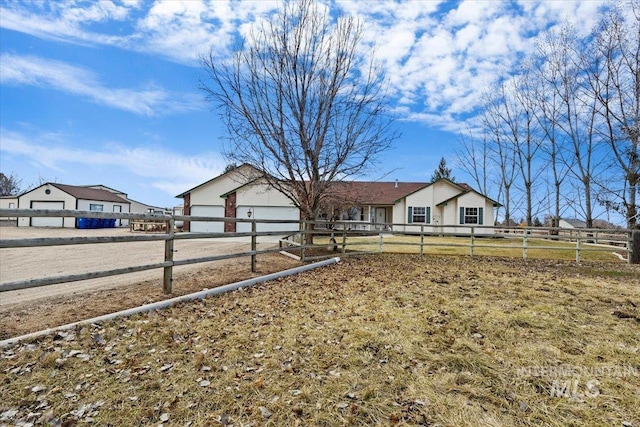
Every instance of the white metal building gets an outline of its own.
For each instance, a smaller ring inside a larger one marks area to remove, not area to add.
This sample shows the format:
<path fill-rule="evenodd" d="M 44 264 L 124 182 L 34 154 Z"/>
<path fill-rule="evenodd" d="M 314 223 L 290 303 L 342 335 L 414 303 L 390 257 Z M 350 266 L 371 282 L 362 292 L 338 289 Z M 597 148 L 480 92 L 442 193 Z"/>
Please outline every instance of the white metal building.
<path fill-rule="evenodd" d="M 100 188 L 68 185 L 56 183 L 45 183 L 18 196 L 18 209 L 76 210 L 81 211 L 112 212 L 130 213 L 130 202 L 115 192 Z M 18 226 L 56 227 L 75 228 L 78 220 L 72 217 L 18 217 Z"/>

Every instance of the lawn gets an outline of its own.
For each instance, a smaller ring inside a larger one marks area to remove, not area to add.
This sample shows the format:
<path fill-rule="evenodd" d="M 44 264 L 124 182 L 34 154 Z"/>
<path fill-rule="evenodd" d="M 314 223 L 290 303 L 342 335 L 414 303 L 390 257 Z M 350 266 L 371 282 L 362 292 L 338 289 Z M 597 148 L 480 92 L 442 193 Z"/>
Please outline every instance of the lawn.
<path fill-rule="evenodd" d="M 321 425 L 540 426 L 640 426 L 640 267 L 609 263 L 508 259 L 495 257 L 386 255 L 351 256 L 339 264 L 197 302 L 49 336 L 14 347 L 0 349 L 0 425 L 25 422 L 60 425 L 91 422 L 97 425 Z"/>
<path fill-rule="evenodd" d="M 576 260 L 576 242 L 560 242 L 542 238 L 528 237 L 527 242 L 527 258 L 542 259 Z M 497 238 L 475 237 L 474 242 L 474 248 L 473 255 L 486 256 L 500 256 L 518 258 L 523 258 L 523 240 L 521 236 L 509 238 Z M 448 237 L 428 236 L 423 239 L 423 253 L 434 255 L 470 255 L 470 237 Z M 407 235 L 382 235 L 382 253 L 420 253 L 420 237 Z M 580 260 L 591 261 L 621 262 L 620 258 L 612 254 L 616 252 L 626 259 L 627 254 L 625 248 L 591 244 L 582 242 Z M 346 242 L 346 250 L 358 252 L 380 252 L 380 236 L 348 236 Z M 314 243 L 329 246 L 329 237 L 319 237 L 314 239 Z M 338 251 L 342 251 L 342 236 L 338 232 L 336 236 Z"/>

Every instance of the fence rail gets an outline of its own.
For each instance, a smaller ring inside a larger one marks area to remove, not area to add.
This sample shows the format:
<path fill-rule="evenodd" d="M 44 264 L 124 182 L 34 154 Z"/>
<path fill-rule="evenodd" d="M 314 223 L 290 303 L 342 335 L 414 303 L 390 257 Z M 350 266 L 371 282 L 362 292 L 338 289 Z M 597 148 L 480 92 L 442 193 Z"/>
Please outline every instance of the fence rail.
<path fill-rule="evenodd" d="M 612 229 L 566 229 L 555 227 L 523 227 L 442 225 L 387 224 L 386 231 L 364 229 L 362 224 L 369 223 L 353 221 L 339 221 L 329 224 L 325 221 L 315 222 L 308 221 L 299 235 L 329 236 L 330 245 L 339 248 L 344 255 L 348 246 L 376 246 L 371 252 L 383 252 L 385 245 L 402 246 L 418 246 L 421 257 L 427 247 L 468 248 L 472 257 L 478 249 L 515 249 L 522 250 L 522 258 L 527 259 L 531 250 L 575 251 L 576 262 L 582 262 L 584 252 L 624 252 L 628 263 L 632 262 L 634 256 L 640 252 L 640 230 Z M 406 236 L 419 238 L 419 241 L 400 241 L 384 242 L 388 237 Z M 305 250 L 317 246 L 313 245 L 303 244 L 299 246 L 302 261 L 318 258 L 305 256 Z M 376 241 L 360 241 L 356 244 L 347 242 L 350 238 L 378 236 Z M 458 242 L 449 242 L 444 239 L 435 243 L 424 240 L 438 237 L 458 238 Z M 499 239 L 513 241 L 514 244 L 495 243 Z M 532 246 L 531 241 L 540 242 L 549 242 L 548 245 L 537 244 Z M 308 239 L 299 237 L 300 243 L 305 243 Z M 557 246 L 563 243 L 568 246 Z"/>
<path fill-rule="evenodd" d="M 408 224 L 385 224 L 384 231 L 372 229 L 367 222 L 348 221 L 342 222 L 242 219 L 222 217 L 199 217 L 195 216 L 96 212 L 67 210 L 0 209 L 0 217 L 57 217 L 115 219 L 126 219 L 141 223 L 163 224 L 164 233 L 140 234 L 133 233 L 125 236 L 93 236 L 19 239 L 0 239 L 0 249 L 131 242 L 164 241 L 164 262 L 85 273 L 0 283 L 0 292 L 23 289 L 92 279 L 163 268 L 163 289 L 165 293 L 172 293 L 173 267 L 250 256 L 252 273 L 256 271 L 256 259 L 258 255 L 280 251 L 297 252 L 301 261 L 305 261 L 334 256 L 330 252 L 322 255 L 309 254 L 310 250 L 329 247 L 346 255 L 386 251 L 384 245 L 418 247 L 421 257 L 428 247 L 447 247 L 468 248 L 471 257 L 480 249 L 489 248 L 514 249 L 522 250 L 522 255 L 526 260 L 529 250 L 554 250 L 575 251 L 577 263 L 581 261 L 584 253 L 592 251 L 611 251 L 626 252 L 627 263 L 640 254 L 640 230 L 569 229 L 551 228 L 512 228 L 493 226 L 439 226 Z M 225 238 L 231 237 L 250 237 L 250 247 L 248 251 L 178 260 L 174 260 L 174 244 L 175 240 Z M 240 222 L 251 223 L 251 232 L 175 233 L 175 221 Z M 280 247 L 257 250 L 257 237 L 289 235 L 280 241 Z M 258 223 L 273 224 L 291 224 L 291 231 L 257 231 Z M 537 241 L 572 244 L 566 247 L 554 245 L 530 245 L 533 239 Z M 453 242 L 443 240 L 435 242 L 425 240 L 437 237 L 455 237 L 460 239 Z M 408 241 L 385 241 L 397 237 L 407 237 Z M 315 238 L 328 240 L 320 243 L 313 243 Z M 506 239 L 515 244 L 503 244 Z M 498 238 L 502 244 L 496 244 Z"/>

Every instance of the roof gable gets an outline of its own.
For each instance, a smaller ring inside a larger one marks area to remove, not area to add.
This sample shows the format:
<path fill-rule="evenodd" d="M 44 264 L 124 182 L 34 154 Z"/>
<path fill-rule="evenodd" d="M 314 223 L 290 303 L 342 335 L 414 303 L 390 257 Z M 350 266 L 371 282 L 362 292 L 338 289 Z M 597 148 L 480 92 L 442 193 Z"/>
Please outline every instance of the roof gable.
<path fill-rule="evenodd" d="M 202 187 L 210 184 L 220 179 L 221 178 L 233 173 L 237 173 L 250 175 L 258 170 L 251 165 L 247 163 L 245 163 L 232 170 L 224 172 L 221 174 L 209 180 L 204 182 L 181 193 L 174 197 L 179 198 L 184 198 L 184 196 Z"/>
<path fill-rule="evenodd" d="M 249 181 L 239 185 L 239 186 L 232 189 L 221 195 L 220 196 L 221 198 L 226 199 L 232 194 L 243 188 L 248 186 L 257 184 L 259 180 L 260 182 L 258 183 L 263 184 L 269 184 L 263 179 L 260 178 L 250 179 Z"/>
<path fill-rule="evenodd" d="M 445 182 L 461 190 L 462 191 L 471 190 L 472 188 L 466 184 L 464 183 L 455 183 L 447 178 L 442 177 L 438 179 L 430 184 L 430 185 L 434 185 L 440 182 Z"/>
<path fill-rule="evenodd" d="M 437 204 L 436 206 L 443 206 L 447 204 L 447 203 L 451 201 L 459 198 L 464 195 L 471 193 L 474 193 L 486 199 L 491 202 L 494 206 L 498 207 L 502 205 L 496 201 L 493 200 L 487 196 L 481 193 L 480 193 L 469 186 L 465 184 L 463 185 L 467 188 L 465 190 L 458 194 Z"/>

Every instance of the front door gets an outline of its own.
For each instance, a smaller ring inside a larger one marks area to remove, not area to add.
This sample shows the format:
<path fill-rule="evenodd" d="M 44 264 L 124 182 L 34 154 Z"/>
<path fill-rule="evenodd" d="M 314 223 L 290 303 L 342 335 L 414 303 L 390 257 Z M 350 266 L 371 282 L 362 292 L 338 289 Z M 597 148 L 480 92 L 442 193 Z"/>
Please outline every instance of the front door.
<path fill-rule="evenodd" d="M 386 208 L 377 207 L 375 213 L 375 222 L 377 226 L 378 229 L 382 228 L 382 224 L 386 224 Z"/>

